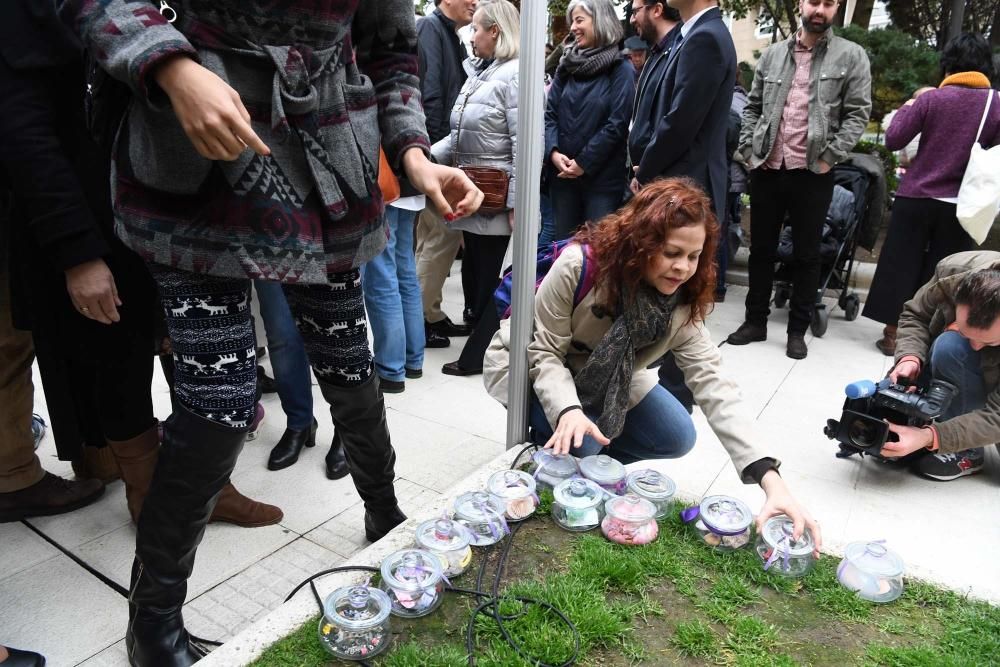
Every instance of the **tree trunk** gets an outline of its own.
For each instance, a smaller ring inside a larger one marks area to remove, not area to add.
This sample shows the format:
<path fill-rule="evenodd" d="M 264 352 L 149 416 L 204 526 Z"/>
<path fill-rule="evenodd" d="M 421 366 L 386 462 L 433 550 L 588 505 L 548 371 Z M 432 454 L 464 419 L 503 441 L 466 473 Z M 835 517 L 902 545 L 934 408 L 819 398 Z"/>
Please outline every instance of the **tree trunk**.
<path fill-rule="evenodd" d="M 870 23 L 871 15 L 873 10 L 874 0 L 857 0 L 852 17 L 851 24 L 859 27 L 863 29 L 868 29 Z"/>
<path fill-rule="evenodd" d="M 965 0 L 951 0 L 951 14 L 945 43 L 958 36 L 962 31 L 962 27 L 964 16 Z"/>
<path fill-rule="evenodd" d="M 995 10 L 990 31 L 990 46 L 995 53 L 1000 47 L 1000 3 L 998 3 Z"/>

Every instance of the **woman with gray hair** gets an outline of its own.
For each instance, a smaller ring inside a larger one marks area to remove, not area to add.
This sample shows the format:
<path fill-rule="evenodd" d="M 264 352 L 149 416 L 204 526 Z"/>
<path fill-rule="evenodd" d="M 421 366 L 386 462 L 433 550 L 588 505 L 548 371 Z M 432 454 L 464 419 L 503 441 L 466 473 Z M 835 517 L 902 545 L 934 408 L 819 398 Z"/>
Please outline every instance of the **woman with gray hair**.
<path fill-rule="evenodd" d="M 619 207 L 626 185 L 626 144 L 635 84 L 634 67 L 621 59 L 617 45 L 624 32 L 611 0 L 570 0 L 567 10 L 570 33 L 564 45 L 564 52 L 549 92 L 545 117 L 545 151 L 548 182 L 555 220 L 555 240 L 566 238 L 585 222 L 598 220 Z"/>
<path fill-rule="evenodd" d="M 462 230 L 465 250 L 461 269 L 467 305 L 472 308 L 475 326 L 458 360 L 444 365 L 441 372 L 452 375 L 471 375 L 481 373 L 485 351 L 499 324 L 493 297 L 513 226 L 515 185 L 514 164 L 517 148 L 518 91 L 520 24 L 518 10 L 507 0 L 492 0 L 479 5 L 472 22 L 472 49 L 475 59 L 464 62 L 469 75 L 451 112 L 451 134 L 433 145 L 432 153 L 439 163 L 466 169 L 476 169 L 494 184 L 493 189 L 483 182 L 484 191 L 492 190 L 494 197 L 493 205 L 463 219 L 445 222 L 450 228 Z"/>

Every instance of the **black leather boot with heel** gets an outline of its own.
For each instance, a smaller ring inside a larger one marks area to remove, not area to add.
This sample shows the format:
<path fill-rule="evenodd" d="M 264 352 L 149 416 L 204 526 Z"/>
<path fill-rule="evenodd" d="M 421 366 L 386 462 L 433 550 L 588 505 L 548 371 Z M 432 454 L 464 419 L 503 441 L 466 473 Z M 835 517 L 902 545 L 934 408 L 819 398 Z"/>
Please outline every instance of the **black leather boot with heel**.
<path fill-rule="evenodd" d="M 365 505 L 365 533 L 369 541 L 375 542 L 406 519 L 398 505 L 393 486 L 395 457 L 387 425 L 384 399 L 378 383 L 378 377 L 373 373 L 365 383 L 354 387 L 339 387 L 324 381 L 319 381 L 321 392 L 329 404 L 337 436 L 343 447 L 349 470 L 357 490 Z"/>
<path fill-rule="evenodd" d="M 164 423 L 162 444 L 152 481 L 139 517 L 129 597 L 129 618 L 126 645 L 130 664 L 136 667 L 188 667 L 204 657 L 204 652 L 194 645 L 184 627 L 182 609 L 186 596 L 188 580 L 194 567 L 195 555 L 218 497 L 229 480 L 246 437 L 246 429 L 236 429 L 201 418 L 181 407 Z"/>

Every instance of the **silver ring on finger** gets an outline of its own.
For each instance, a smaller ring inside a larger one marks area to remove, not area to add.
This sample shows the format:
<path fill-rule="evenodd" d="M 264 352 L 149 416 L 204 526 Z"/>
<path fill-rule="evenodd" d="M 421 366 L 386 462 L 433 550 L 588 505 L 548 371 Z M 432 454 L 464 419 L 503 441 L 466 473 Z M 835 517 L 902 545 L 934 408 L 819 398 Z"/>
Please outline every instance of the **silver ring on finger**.
<path fill-rule="evenodd" d="M 81 306 L 80 309 L 81 313 L 85 314 L 85 315 L 89 314 L 90 310 L 89 307 L 85 306 Z"/>

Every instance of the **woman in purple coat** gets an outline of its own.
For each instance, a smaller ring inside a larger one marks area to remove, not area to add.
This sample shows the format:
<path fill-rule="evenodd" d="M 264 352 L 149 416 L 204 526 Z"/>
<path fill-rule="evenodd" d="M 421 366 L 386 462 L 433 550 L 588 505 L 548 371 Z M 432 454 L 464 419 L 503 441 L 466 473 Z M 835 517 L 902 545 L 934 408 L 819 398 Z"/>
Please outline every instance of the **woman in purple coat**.
<path fill-rule="evenodd" d="M 941 58 L 943 80 L 938 88 L 909 101 L 897 111 L 885 135 L 886 146 L 891 150 L 902 150 L 917 134 L 921 136 L 918 152 L 911 162 L 896 193 L 888 234 L 881 252 L 863 315 L 886 325 L 883 335 L 876 345 L 887 357 L 895 354 L 896 325 L 903 306 L 931 276 L 938 262 L 948 255 L 972 249 L 973 241 L 956 219 L 956 201 L 970 153 L 990 96 L 992 100 L 978 140 L 981 145 L 988 148 L 1000 142 L 1000 97 L 991 87 L 993 64 L 989 44 L 981 35 L 965 33 L 954 38 L 946 46 Z"/>

